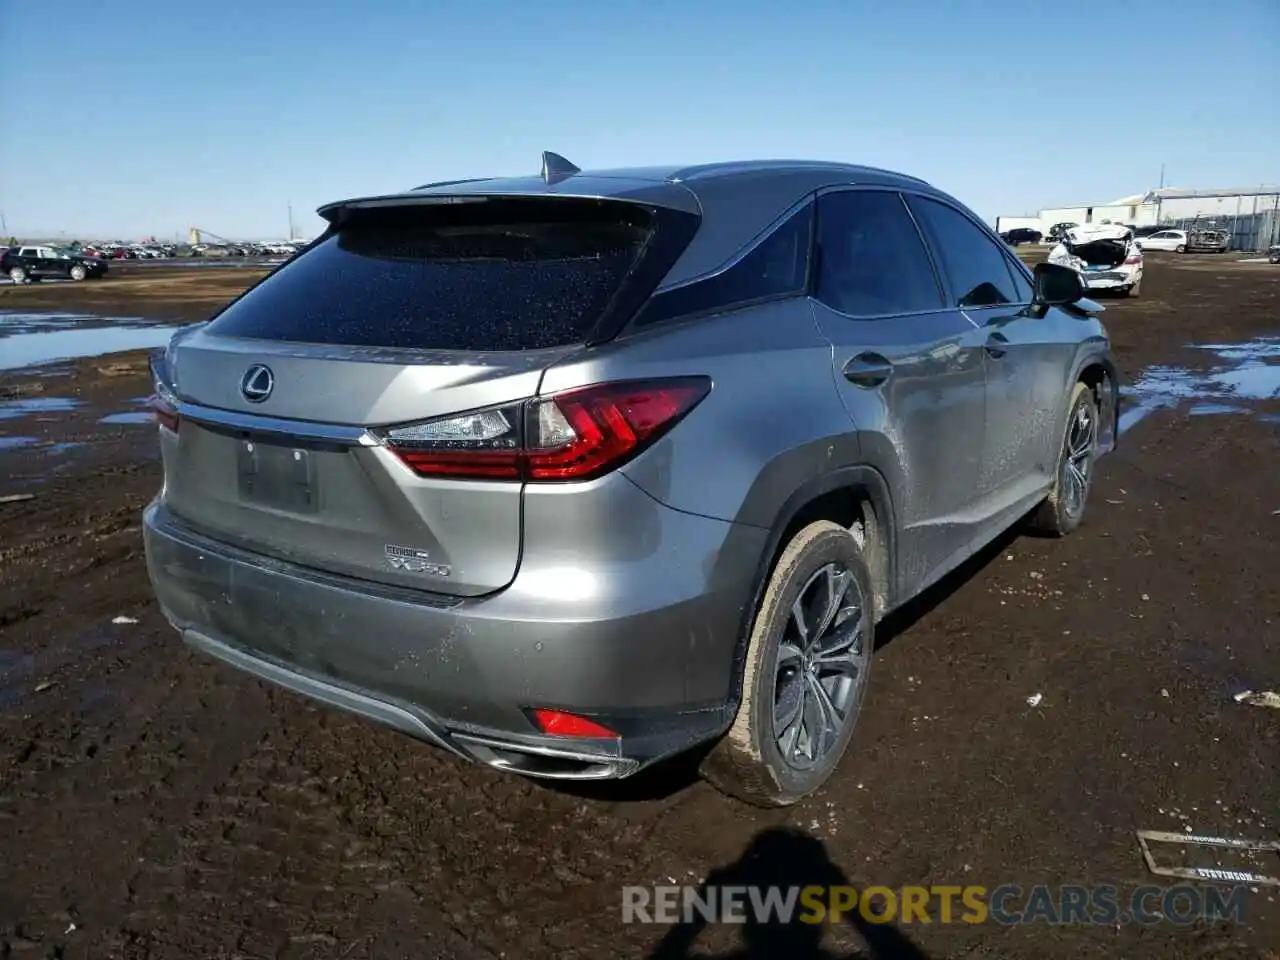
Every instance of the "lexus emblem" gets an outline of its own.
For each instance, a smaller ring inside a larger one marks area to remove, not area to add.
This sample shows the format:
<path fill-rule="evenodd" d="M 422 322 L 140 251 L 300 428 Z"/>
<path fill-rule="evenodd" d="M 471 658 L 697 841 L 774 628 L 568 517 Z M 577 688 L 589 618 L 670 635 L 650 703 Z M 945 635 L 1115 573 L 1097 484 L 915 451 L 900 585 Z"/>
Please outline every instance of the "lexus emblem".
<path fill-rule="evenodd" d="M 255 364 L 248 369 L 241 380 L 240 389 L 243 397 L 250 403 L 260 403 L 268 399 L 274 389 L 274 376 L 270 368 L 261 364 Z"/>

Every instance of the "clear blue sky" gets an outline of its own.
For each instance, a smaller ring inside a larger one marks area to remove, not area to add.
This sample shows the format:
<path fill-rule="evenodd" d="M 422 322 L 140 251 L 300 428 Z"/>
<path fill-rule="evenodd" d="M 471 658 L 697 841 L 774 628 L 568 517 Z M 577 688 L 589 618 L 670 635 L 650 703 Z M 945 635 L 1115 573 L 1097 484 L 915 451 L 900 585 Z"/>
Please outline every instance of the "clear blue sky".
<path fill-rule="evenodd" d="M 622 0 L 506 2 L 224 0 L 37 3 L 0 0 L 0 77 L 7 100 L 0 114 L 0 206 L 11 232 L 107 237 L 173 234 L 194 225 L 229 236 L 283 236 L 289 202 L 305 234 L 318 230 L 315 206 L 344 196 L 401 189 L 432 179 L 536 172 L 541 149 L 557 150 L 584 167 L 775 156 L 846 160 L 886 166 L 926 177 L 990 218 L 1059 203 L 1101 201 L 1156 186 L 1164 162 L 1169 186 L 1230 186 L 1280 180 L 1280 0 L 1043 0 L 771 0 Z"/>

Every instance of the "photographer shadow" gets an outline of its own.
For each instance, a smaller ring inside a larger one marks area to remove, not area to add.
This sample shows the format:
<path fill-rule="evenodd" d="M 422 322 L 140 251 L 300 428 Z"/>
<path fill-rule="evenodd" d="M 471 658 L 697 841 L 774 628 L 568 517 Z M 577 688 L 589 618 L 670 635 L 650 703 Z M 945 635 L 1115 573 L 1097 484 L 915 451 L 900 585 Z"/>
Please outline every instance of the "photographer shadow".
<path fill-rule="evenodd" d="M 696 954 L 709 960 L 854 960 L 861 957 L 876 960 L 929 960 L 893 923 L 868 921 L 856 907 L 840 919 L 859 934 L 867 948 L 850 954 L 834 954 L 821 944 L 827 924 L 819 923 L 763 921 L 746 910 L 746 922 L 739 925 L 743 945 L 727 954 Z M 758 833 L 736 863 L 712 871 L 700 888 L 746 887 L 759 889 L 852 886 L 846 876 L 830 859 L 821 841 L 793 828 L 772 828 Z M 708 922 L 699 915 L 674 925 L 650 954 L 647 960 L 687 960 L 693 956 L 691 949 Z"/>

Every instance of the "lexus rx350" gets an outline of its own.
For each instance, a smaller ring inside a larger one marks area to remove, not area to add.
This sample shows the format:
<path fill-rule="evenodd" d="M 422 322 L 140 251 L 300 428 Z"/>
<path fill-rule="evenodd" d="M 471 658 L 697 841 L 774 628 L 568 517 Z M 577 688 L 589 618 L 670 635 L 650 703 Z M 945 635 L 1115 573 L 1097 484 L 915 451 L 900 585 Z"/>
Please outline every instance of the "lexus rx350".
<path fill-rule="evenodd" d="M 164 613 L 191 646 L 256 676 L 391 726 L 468 758 L 527 776 L 618 778 L 696 747 L 708 779 L 760 805 L 793 803 L 826 781 L 845 752 L 867 689 L 876 623 L 1018 521 L 1059 536 L 1081 523 L 1097 457 L 1116 443 L 1116 377 L 1106 334 L 1075 270 L 1045 263 L 1030 272 L 982 221 L 957 201 L 913 176 L 836 163 L 773 161 L 586 172 L 548 153 L 540 176 L 444 183 L 322 207 L 326 233 L 203 325 L 183 331 L 152 361 L 165 483 L 144 517 L 149 570 Z"/>

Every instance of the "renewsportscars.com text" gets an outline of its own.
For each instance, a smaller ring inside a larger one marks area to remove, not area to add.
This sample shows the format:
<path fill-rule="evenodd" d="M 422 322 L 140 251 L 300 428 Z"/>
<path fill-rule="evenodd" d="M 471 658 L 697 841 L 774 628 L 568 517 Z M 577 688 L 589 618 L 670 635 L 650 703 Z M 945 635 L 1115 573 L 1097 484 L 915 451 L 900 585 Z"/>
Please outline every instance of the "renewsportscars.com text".
<path fill-rule="evenodd" d="M 857 916 L 870 923 L 924 924 L 997 924 L 1106 925 L 1243 921 L 1245 887 L 1140 886 L 1124 897 L 1116 886 L 1042 885 L 1027 887 L 1009 884 L 996 887 L 949 885 L 856 888 L 852 886 L 757 887 L 628 886 L 622 889 L 622 920 L 627 923 L 839 923 Z"/>

